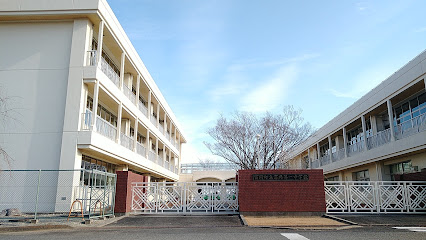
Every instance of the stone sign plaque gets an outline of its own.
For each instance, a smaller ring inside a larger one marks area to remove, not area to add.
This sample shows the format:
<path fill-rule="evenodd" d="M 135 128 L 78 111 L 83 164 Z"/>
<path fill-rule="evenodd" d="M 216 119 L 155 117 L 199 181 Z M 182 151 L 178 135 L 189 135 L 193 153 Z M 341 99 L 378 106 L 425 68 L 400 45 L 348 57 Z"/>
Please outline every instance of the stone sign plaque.
<path fill-rule="evenodd" d="M 252 174 L 252 180 L 255 181 L 308 181 L 309 179 L 309 175 L 307 174 Z"/>

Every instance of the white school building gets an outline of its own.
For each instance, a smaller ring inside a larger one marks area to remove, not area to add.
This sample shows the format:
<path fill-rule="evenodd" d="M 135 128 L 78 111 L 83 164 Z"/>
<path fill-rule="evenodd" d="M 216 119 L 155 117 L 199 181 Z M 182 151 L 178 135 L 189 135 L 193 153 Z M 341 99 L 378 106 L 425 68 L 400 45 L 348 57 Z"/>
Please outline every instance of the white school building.
<path fill-rule="evenodd" d="M 2 162 L 1 169 L 23 170 L 45 169 L 54 170 L 87 169 L 113 173 L 117 171 L 131 171 L 145 176 L 150 181 L 178 181 L 181 156 L 181 145 L 186 142 L 181 126 L 123 29 L 107 2 L 103 0 L 58 0 L 54 1 L 36 0 L 12 0 L 0 2 L 0 93 L 4 97 L 8 97 L 8 107 L 13 109 L 7 122 L 0 124 L 0 143 L 13 160 L 8 165 Z M 71 191 L 61 189 L 55 196 L 56 202 L 64 201 L 64 209 L 53 209 L 54 205 L 45 207 L 51 211 L 68 209 L 73 198 Z M 78 170 L 70 179 L 64 180 L 60 173 L 57 179 L 51 178 L 55 183 L 71 182 L 73 186 L 89 183 Z"/>

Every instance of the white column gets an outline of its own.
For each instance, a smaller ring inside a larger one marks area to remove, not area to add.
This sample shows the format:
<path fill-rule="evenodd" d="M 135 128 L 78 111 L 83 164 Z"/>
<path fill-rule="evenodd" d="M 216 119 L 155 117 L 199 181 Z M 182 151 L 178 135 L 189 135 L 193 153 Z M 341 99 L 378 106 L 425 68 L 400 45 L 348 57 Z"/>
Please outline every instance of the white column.
<path fill-rule="evenodd" d="M 375 162 L 376 171 L 377 177 L 377 181 L 383 181 L 383 177 L 382 172 L 383 168 L 382 167 L 382 163 L 380 162 Z"/>
<path fill-rule="evenodd" d="M 146 159 L 148 159 L 150 148 L 150 140 L 149 142 L 150 133 L 149 129 L 147 129 L 146 144 Z"/>
<path fill-rule="evenodd" d="M 138 127 L 138 119 L 136 116 L 134 127 L 134 149 L 132 150 L 136 152 L 137 150 L 137 143 Z"/>
<path fill-rule="evenodd" d="M 98 110 L 98 106 L 99 88 L 99 81 L 97 80 L 95 80 L 94 92 L 93 105 L 93 110 L 92 123 L 91 130 L 96 129 L 97 114 Z"/>
<path fill-rule="evenodd" d="M 343 135 L 344 149 L 345 155 L 344 155 L 346 159 L 348 157 L 347 144 L 348 146 L 347 142 L 347 138 L 346 127 L 343 127 Z"/>
<path fill-rule="evenodd" d="M 159 128 L 159 123 L 160 117 L 159 112 L 160 114 L 160 105 L 158 101 L 157 106 L 157 123 L 156 127 Z"/>
<path fill-rule="evenodd" d="M 139 107 L 139 103 L 140 89 L 140 77 L 139 73 L 137 77 L 136 90 L 136 101 L 135 103 L 137 108 Z"/>
<path fill-rule="evenodd" d="M 363 114 L 361 117 L 362 126 L 363 134 L 364 141 L 363 144 L 363 148 L 366 152 L 368 150 L 367 147 L 367 142 L 366 127 L 365 117 Z"/>
<path fill-rule="evenodd" d="M 393 118 L 392 104 L 390 99 L 388 99 L 387 102 L 388 113 L 390 126 L 391 134 L 391 141 L 395 141 L 396 140 L 395 137 L 395 132 Z"/>
<path fill-rule="evenodd" d="M 101 61 L 102 54 L 103 36 L 104 25 L 104 21 L 100 21 L 98 35 L 98 43 L 97 50 L 96 63 L 98 67 Z"/>
<path fill-rule="evenodd" d="M 151 107 L 151 103 L 152 99 L 151 94 L 152 96 L 152 92 L 153 91 L 149 90 L 148 95 L 148 101 L 147 105 L 148 111 L 148 116 L 147 116 L 150 121 L 150 119 L 152 114 Z"/>
<path fill-rule="evenodd" d="M 122 115 L 122 103 L 120 100 L 118 111 L 117 127 L 117 131 L 116 142 L 120 144 L 121 132 Z"/>
<path fill-rule="evenodd" d="M 156 150 L 155 148 L 156 152 L 156 162 L 158 165 L 158 138 L 156 138 Z"/>
<path fill-rule="evenodd" d="M 168 135 L 167 134 L 167 115 L 165 111 L 164 113 L 164 124 L 163 122 L 164 136 Z"/>
<path fill-rule="evenodd" d="M 170 129 L 169 134 L 169 139 L 167 140 L 171 141 L 172 129 L 172 123 L 170 120 L 170 124 L 169 129 Z"/>
<path fill-rule="evenodd" d="M 166 158 L 166 149 L 164 143 L 163 144 L 163 168 L 165 166 Z M 170 163 L 169 164 L 170 166 Z"/>
<path fill-rule="evenodd" d="M 370 121 L 372 129 L 372 134 L 373 136 L 377 134 L 377 123 L 376 116 L 371 115 L 370 117 Z"/>
<path fill-rule="evenodd" d="M 126 56 L 124 52 L 122 52 L 121 57 L 120 73 L 120 90 L 123 90 L 124 78 L 124 70 L 125 58 Z"/>
<path fill-rule="evenodd" d="M 310 147 L 308 147 L 308 168 L 311 169 L 312 167 L 312 160 L 310 154 Z"/>
<path fill-rule="evenodd" d="M 177 143 L 178 147 L 177 148 L 180 153 L 180 149 L 181 143 L 180 145 L 181 138 L 180 140 L 181 135 L 179 133 L 179 135 Z"/>
<path fill-rule="evenodd" d="M 330 134 L 328 137 L 329 149 L 329 155 L 330 163 L 333 161 L 332 156 L 332 142 Z"/>
<path fill-rule="evenodd" d="M 320 146 L 318 141 L 316 145 L 317 145 L 317 155 L 319 166 L 321 166 L 320 155 Z"/>

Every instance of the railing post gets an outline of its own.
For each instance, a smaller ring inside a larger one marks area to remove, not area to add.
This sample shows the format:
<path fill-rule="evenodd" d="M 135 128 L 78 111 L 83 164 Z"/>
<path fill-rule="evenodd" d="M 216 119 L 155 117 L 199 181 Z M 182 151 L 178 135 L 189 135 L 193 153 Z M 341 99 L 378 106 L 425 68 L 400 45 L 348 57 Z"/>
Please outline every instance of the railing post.
<path fill-rule="evenodd" d="M 39 199 L 39 193 L 40 181 L 41 173 L 41 169 L 39 169 L 38 174 L 37 192 L 36 195 L 36 202 L 35 207 L 34 220 L 37 220 L 38 205 Z"/>

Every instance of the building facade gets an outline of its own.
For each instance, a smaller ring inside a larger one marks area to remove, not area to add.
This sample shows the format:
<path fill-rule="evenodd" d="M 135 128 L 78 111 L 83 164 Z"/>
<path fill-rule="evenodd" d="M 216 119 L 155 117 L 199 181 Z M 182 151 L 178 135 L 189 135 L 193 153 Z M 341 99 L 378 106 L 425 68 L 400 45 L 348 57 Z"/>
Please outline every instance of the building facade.
<path fill-rule="evenodd" d="M 226 163 L 188 163 L 184 164 L 181 164 L 181 170 L 179 178 L 180 183 L 181 182 L 236 182 L 236 178 L 238 166 L 232 164 Z"/>
<path fill-rule="evenodd" d="M 0 8 L 0 84 L 1 94 L 10 98 L 9 105 L 13 109 L 12 116 L 0 132 L 0 143 L 12 158 L 10 166 L 2 166 L 13 169 L 49 169 L 53 170 L 74 169 L 93 169 L 106 172 L 131 171 L 148 177 L 148 181 L 177 181 L 179 177 L 179 165 L 181 157 L 181 144 L 186 142 L 179 123 L 108 4 L 105 0 L 86 0 L 82 1 L 68 0 L 47 1 L 39 0 L 2 1 Z M 80 173 L 76 172 L 71 181 L 75 183 L 84 182 Z M 58 182 L 62 181 L 59 174 Z"/>
<path fill-rule="evenodd" d="M 323 168 L 326 180 L 335 181 L 361 181 L 426 180 L 426 93 L 425 89 L 426 63 L 426 51 L 416 57 L 353 104 L 318 130 L 304 142 L 294 149 L 285 160 L 290 169 Z"/>

